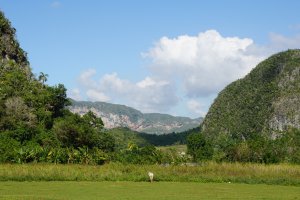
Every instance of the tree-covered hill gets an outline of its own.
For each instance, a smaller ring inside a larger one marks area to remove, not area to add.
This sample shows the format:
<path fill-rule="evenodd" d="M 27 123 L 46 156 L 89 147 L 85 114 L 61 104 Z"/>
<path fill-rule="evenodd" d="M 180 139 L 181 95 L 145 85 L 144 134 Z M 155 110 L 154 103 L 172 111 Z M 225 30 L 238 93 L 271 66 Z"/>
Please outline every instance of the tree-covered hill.
<path fill-rule="evenodd" d="M 105 152 L 114 151 L 114 141 L 112 137 L 102 131 L 103 126 L 103 122 L 92 113 L 88 112 L 83 116 L 71 113 L 66 106 L 71 104 L 67 98 L 65 86 L 61 84 L 54 86 L 50 86 L 46 84 L 47 78 L 47 74 L 42 73 L 37 77 L 33 76 L 26 54 L 20 47 L 15 35 L 15 31 L 8 19 L 6 19 L 4 15 L 0 10 L 0 113 L 0 162 L 35 162 L 88 163 L 88 162 L 101 163 L 106 159 Z"/>
<path fill-rule="evenodd" d="M 270 155 L 278 158 L 286 153 L 293 154 L 300 158 L 299 145 L 299 136 L 300 120 L 300 50 L 289 50 L 274 55 L 259 64 L 244 78 L 236 81 L 227 86 L 223 91 L 221 91 L 210 108 L 202 124 L 202 133 L 206 138 L 214 144 L 215 150 L 224 156 L 231 157 L 228 152 L 239 151 L 241 159 L 251 159 L 242 153 L 250 151 L 257 153 L 251 156 L 258 160 L 263 160 L 263 153 L 268 152 L 264 148 L 271 142 L 274 146 L 270 147 Z M 284 149 L 283 146 L 291 146 L 285 153 L 279 151 Z M 290 138 L 290 143 L 287 143 L 284 139 Z"/>

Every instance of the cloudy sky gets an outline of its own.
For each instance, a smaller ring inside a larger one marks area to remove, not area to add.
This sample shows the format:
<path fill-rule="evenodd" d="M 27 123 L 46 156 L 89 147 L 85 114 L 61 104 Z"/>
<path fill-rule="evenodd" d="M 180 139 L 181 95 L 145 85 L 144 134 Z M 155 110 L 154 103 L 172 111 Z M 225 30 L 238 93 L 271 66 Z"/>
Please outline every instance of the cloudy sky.
<path fill-rule="evenodd" d="M 145 112 L 156 112 L 193 117 L 205 116 L 212 102 L 217 95 L 226 85 L 235 80 L 243 77 L 262 60 L 274 53 L 291 48 L 300 48 L 300 0 L 253 0 L 249 1 L 235 0 L 211 0 L 207 1 L 197 0 L 150 0 L 129 0 L 125 1 L 117 0 L 104 1 L 96 0 L 77 1 L 67 0 L 60 0 L 56 1 L 48 0 L 39 1 L 35 0 L 0 0 L 0 8 L 10 20 L 17 31 L 17 37 L 22 47 L 28 54 L 34 73 L 44 72 L 49 75 L 48 85 L 54 85 L 62 82 L 67 88 L 69 97 L 79 100 L 101 101 L 128 105 Z"/>

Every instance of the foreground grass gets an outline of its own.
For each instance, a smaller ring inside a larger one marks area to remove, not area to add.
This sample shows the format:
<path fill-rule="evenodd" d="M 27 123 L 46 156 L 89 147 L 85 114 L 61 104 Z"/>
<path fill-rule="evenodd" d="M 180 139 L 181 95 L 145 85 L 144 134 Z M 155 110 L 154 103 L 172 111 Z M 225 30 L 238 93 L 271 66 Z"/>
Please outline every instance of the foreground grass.
<path fill-rule="evenodd" d="M 38 200 L 54 199 L 58 200 L 63 199 L 70 199 L 74 200 L 78 199 L 83 200 L 103 199 L 107 200 L 122 199 L 138 200 L 143 199 L 147 200 L 151 199 L 178 200 L 187 199 L 185 200 L 202 199 L 300 199 L 300 191 L 299 187 L 293 186 L 255 185 L 240 184 L 218 183 L 208 183 L 164 182 L 146 183 L 148 182 L 76 182 L 0 182 L 0 199 L 14 200 L 18 199 L 29 200 Z"/>
<path fill-rule="evenodd" d="M 221 182 L 243 183 L 256 184 L 261 183 L 265 184 L 290 185 L 295 185 L 300 186 L 300 165 L 290 165 L 286 164 L 274 165 L 250 164 L 232 163 L 214 163 L 210 162 L 197 166 L 172 166 L 150 165 L 125 165 L 113 163 L 101 166 L 81 165 L 65 165 L 43 164 L 25 164 L 21 165 L 15 164 L 0 164 L 0 181 L 128 181 L 143 182 L 148 181 L 147 172 L 150 171 L 154 172 L 156 181 L 183 182 Z"/>

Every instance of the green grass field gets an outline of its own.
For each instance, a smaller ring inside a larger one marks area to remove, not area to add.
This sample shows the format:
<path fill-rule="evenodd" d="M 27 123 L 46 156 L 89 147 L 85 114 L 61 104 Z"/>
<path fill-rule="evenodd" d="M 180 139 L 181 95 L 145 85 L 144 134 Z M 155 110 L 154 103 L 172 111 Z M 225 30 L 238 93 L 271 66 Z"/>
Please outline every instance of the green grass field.
<path fill-rule="evenodd" d="M 286 164 L 270 165 L 243 163 L 217 163 L 210 162 L 195 166 L 180 166 L 172 165 L 168 166 L 156 165 L 125 165 L 114 163 L 106 164 L 101 166 L 85 165 L 69 165 L 39 164 L 25 164 L 21 165 L 15 164 L 0 164 L 0 181 L 90 181 L 94 182 L 105 181 L 122 181 L 145 182 L 149 179 L 147 175 L 148 171 L 154 172 L 155 176 L 154 179 L 159 182 L 200 182 L 205 183 L 210 182 L 221 183 L 225 182 L 255 184 L 289 185 L 300 186 L 300 165 L 290 165 Z"/>
<path fill-rule="evenodd" d="M 175 149 L 177 153 L 178 152 L 187 152 L 187 145 L 173 145 L 169 146 L 160 146 L 156 148 L 163 151 L 165 151 L 169 149 Z"/>
<path fill-rule="evenodd" d="M 0 182 L 0 199 L 16 200 L 17 199 L 32 200 L 59 199 L 86 200 L 100 199 L 107 200 L 119 199 L 138 200 L 158 199 L 165 200 L 178 200 L 209 199 L 300 199 L 300 187 L 294 186 L 280 186 L 259 184 L 259 185 L 223 183 L 197 183 L 175 182 L 156 182 L 152 183 L 146 182 L 63 182 L 12 182 Z"/>

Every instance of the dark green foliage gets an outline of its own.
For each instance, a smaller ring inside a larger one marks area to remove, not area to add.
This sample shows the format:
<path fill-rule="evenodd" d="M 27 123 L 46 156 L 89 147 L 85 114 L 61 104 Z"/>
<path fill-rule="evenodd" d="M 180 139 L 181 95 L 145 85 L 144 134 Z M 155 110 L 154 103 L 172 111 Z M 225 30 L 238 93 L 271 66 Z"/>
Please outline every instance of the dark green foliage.
<path fill-rule="evenodd" d="M 124 128 L 120 127 L 121 128 L 116 128 L 110 129 L 105 131 L 105 133 L 113 137 L 115 142 L 115 150 L 117 151 L 125 149 L 127 149 L 130 144 L 135 144 L 140 147 L 150 144 L 140 136 L 140 133 L 133 131 L 128 128 Z"/>
<path fill-rule="evenodd" d="M 10 137 L 8 132 L 1 132 L 0 135 L 0 163 L 14 160 L 15 156 L 16 158 L 16 154 L 14 150 L 20 148 L 20 143 L 14 139 Z"/>
<path fill-rule="evenodd" d="M 77 148 L 85 146 L 91 148 L 96 147 L 105 151 L 113 151 L 115 142 L 113 137 L 106 133 L 102 131 L 103 123 L 101 119 L 96 117 L 91 111 L 81 117 L 77 114 L 72 114 L 70 112 L 63 117 L 56 120 L 53 127 L 53 131 L 56 136 L 63 146 L 64 147 L 70 147 Z"/>
<path fill-rule="evenodd" d="M 59 117 L 63 115 L 63 112 L 66 106 L 70 105 L 70 101 L 67 98 L 66 91 L 67 91 L 63 84 L 59 84 L 58 86 L 50 87 L 49 88 L 51 96 L 50 97 L 50 111 L 52 111 L 53 115 L 54 118 Z"/>
<path fill-rule="evenodd" d="M 89 127 L 88 124 L 84 123 L 82 118 L 78 115 L 74 115 L 70 115 L 56 120 L 53 127 L 53 131 L 56 136 L 61 143 L 62 143 L 63 147 L 70 147 L 79 148 L 77 147 L 87 146 L 91 147 L 92 146 L 92 142 L 90 140 L 92 137 L 94 130 Z"/>
<path fill-rule="evenodd" d="M 190 130 L 178 133 L 173 133 L 157 135 L 153 134 L 139 133 L 140 137 L 147 141 L 149 143 L 156 146 L 167 146 L 177 144 L 185 144 L 188 142 L 186 141 L 188 136 L 193 133 L 197 133 L 200 132 L 200 127 L 198 127 L 196 128 L 190 129 Z"/>
<path fill-rule="evenodd" d="M 161 163 L 162 159 L 162 155 L 160 151 L 156 149 L 153 145 L 149 145 L 142 147 L 138 147 L 138 146 L 134 144 L 130 144 L 132 145 L 129 145 L 128 149 L 122 150 L 118 153 L 114 155 L 113 160 L 114 161 L 115 161 L 127 164 L 129 163 L 134 164 L 154 164 Z"/>
<path fill-rule="evenodd" d="M 300 164 L 300 130 L 295 128 L 289 128 L 287 132 L 279 138 L 274 141 L 277 148 L 276 150 L 281 153 L 281 159 L 286 162 L 290 162 Z"/>
<path fill-rule="evenodd" d="M 104 126 L 103 121 L 102 122 L 101 118 L 99 118 L 91 111 L 87 112 L 83 117 L 83 119 L 86 123 L 90 124 L 91 127 L 97 130 L 101 130 Z"/>
<path fill-rule="evenodd" d="M 189 135 L 187 139 L 187 143 L 188 153 L 193 157 L 194 161 L 198 161 L 209 160 L 211 159 L 213 154 L 213 150 L 211 142 L 205 138 L 203 134 L 199 133 L 194 133 L 190 135 Z"/>

